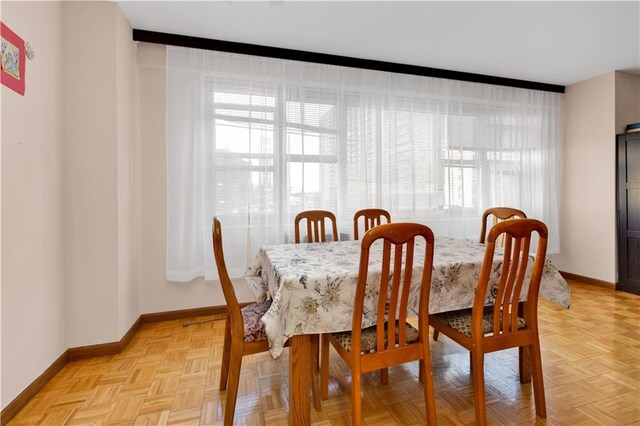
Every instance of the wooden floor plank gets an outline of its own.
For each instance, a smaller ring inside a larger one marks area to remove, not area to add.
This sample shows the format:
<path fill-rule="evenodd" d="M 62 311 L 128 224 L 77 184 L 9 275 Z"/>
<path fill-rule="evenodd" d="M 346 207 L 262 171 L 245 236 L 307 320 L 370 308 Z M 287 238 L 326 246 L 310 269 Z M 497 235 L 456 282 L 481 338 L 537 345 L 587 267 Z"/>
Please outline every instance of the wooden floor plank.
<path fill-rule="evenodd" d="M 222 423 L 226 393 L 218 390 L 224 324 L 223 320 L 183 327 L 184 319 L 143 325 L 122 353 L 70 362 L 37 393 L 9 424 L 14 425 L 89 425 L 93 424 L 118 425 L 218 425 Z M 540 304 L 540 328 L 548 417 L 546 425 L 640 424 L 640 297 L 572 281 L 572 309 L 566 310 L 543 300 Z M 285 424 L 289 417 L 289 375 L 288 354 L 286 350 L 281 358 L 274 360 L 266 353 L 244 357 L 235 417 L 238 424 L 273 425 Z M 381 385 L 377 372 L 364 375 L 363 423 L 368 425 L 423 424 L 426 420 L 422 388 L 417 379 L 417 362 L 390 369 L 389 385 Z M 474 423 L 474 405 L 468 353 L 442 334 L 437 342 L 431 342 L 438 421 L 440 425 L 465 425 Z M 486 361 L 487 420 L 491 424 L 546 424 L 536 417 L 531 384 L 521 385 L 518 379 L 517 349 L 488 355 Z M 324 401 L 322 411 L 311 410 L 311 423 L 315 425 L 351 425 L 350 372 L 334 352 L 330 363 L 329 399 Z"/>

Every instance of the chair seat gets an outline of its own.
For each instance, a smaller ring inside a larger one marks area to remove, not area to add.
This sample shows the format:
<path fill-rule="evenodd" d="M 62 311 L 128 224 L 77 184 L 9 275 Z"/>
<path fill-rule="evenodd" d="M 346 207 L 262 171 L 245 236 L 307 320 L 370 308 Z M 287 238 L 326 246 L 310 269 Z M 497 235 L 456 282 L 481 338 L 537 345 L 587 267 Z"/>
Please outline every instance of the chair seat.
<path fill-rule="evenodd" d="M 376 350 L 377 345 L 376 340 L 376 325 L 363 329 L 362 328 L 361 339 L 361 353 L 367 353 Z M 352 340 L 351 337 L 352 331 L 344 331 L 346 332 L 332 333 L 333 337 L 348 351 L 351 352 L 351 344 Z M 406 337 L 407 343 L 411 343 L 416 342 L 419 338 L 418 330 L 407 322 Z M 397 345 L 399 342 L 398 328 L 396 326 L 396 334 L 395 341 Z M 387 343 L 387 333 L 385 327 L 385 347 Z"/>
<path fill-rule="evenodd" d="M 264 325 L 261 321 L 261 319 L 271 306 L 271 300 L 260 303 L 253 303 L 243 307 L 241 310 L 244 324 L 244 342 L 252 342 L 266 339 L 266 333 Z"/>
<path fill-rule="evenodd" d="M 465 309 L 463 310 L 432 314 L 433 317 L 465 335 L 471 338 L 472 309 Z M 493 306 L 488 306 L 484 309 L 482 326 L 483 334 L 493 333 Z M 518 317 L 517 322 L 518 329 L 522 329 L 526 327 L 526 322 L 524 318 Z"/>

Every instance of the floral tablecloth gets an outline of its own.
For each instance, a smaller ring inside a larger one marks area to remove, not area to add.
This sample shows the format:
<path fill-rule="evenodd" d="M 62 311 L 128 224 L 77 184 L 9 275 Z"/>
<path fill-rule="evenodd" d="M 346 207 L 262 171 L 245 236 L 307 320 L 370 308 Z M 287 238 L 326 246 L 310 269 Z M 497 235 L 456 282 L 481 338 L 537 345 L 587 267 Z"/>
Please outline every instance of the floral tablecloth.
<path fill-rule="evenodd" d="M 272 298 L 272 305 L 263 318 L 272 356 L 278 358 L 287 339 L 293 335 L 324 333 L 351 330 L 353 309 L 360 254 L 360 240 L 328 243 L 271 245 L 262 247 L 244 277 L 252 292 L 260 302 Z M 434 260 L 430 299 L 430 314 L 467 308 L 473 305 L 475 288 L 479 276 L 485 249 L 483 245 L 467 240 L 438 237 L 435 243 Z M 378 241 L 371 247 L 367 291 L 364 313 L 363 328 L 375 324 L 377 293 L 381 274 L 382 242 Z M 540 291 L 541 296 L 566 308 L 570 307 L 570 288 L 554 266 L 548 260 L 544 269 Z M 419 298 L 419 286 L 424 260 L 424 240 L 417 238 L 409 306 L 416 314 Z M 487 304 L 492 302 L 499 278 L 502 253 L 497 249 L 494 259 L 494 266 L 486 299 Z M 526 298 L 527 285 L 523 287 L 521 297 Z M 530 274 L 533 262 L 529 260 L 527 278 Z"/>

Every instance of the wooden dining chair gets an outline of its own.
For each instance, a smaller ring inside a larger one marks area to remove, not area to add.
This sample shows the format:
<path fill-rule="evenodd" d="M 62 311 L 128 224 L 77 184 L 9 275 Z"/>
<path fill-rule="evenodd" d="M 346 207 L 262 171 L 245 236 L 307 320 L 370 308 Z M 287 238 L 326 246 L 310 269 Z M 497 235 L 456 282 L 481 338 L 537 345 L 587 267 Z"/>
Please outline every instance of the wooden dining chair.
<path fill-rule="evenodd" d="M 518 209 L 507 207 L 495 207 L 487 209 L 483 214 L 482 217 L 482 227 L 479 242 L 484 245 L 487 231 L 487 223 L 489 216 L 493 216 L 493 225 L 497 224 L 498 222 L 514 218 L 527 218 L 526 214 L 522 211 Z"/>
<path fill-rule="evenodd" d="M 468 309 L 431 315 L 428 324 L 446 335 L 470 351 L 470 357 L 474 392 L 476 424 L 486 425 L 486 416 L 484 378 L 484 354 L 496 351 L 516 347 L 520 347 L 520 375 L 523 382 L 523 357 L 529 359 L 532 374 L 536 413 L 542 418 L 546 418 L 546 409 L 538 328 L 537 312 L 539 288 L 545 261 L 548 231 L 544 223 L 533 219 L 514 219 L 495 224 L 489 232 L 482 267 L 477 285 L 473 307 Z M 496 288 L 489 289 L 490 276 L 494 266 L 493 261 L 497 238 L 503 234 L 505 238 L 504 256 L 500 269 L 499 281 Z M 537 251 L 528 285 L 526 301 L 519 312 L 520 296 L 523 288 L 527 289 L 525 281 L 531 238 L 535 231 L 539 236 Z M 488 290 L 495 296 L 490 306 L 485 306 L 485 298 Z M 523 355 L 523 349 L 528 349 L 531 354 L 530 358 Z"/>
<path fill-rule="evenodd" d="M 518 209 L 507 207 L 493 207 L 495 208 L 490 208 L 485 211 L 482 216 L 482 225 L 479 243 L 484 245 L 487 231 L 487 223 L 490 216 L 493 217 L 493 225 L 503 221 L 515 218 L 527 218 L 526 214 L 522 211 Z M 500 236 L 496 242 L 496 246 L 501 248 L 504 247 L 504 237 Z M 433 340 L 437 342 L 439 335 L 439 331 L 434 328 L 433 335 Z"/>
<path fill-rule="evenodd" d="M 382 224 L 382 218 L 386 219 L 386 223 L 391 223 L 391 217 L 389 212 L 383 209 L 373 208 L 363 209 L 356 212 L 353 219 L 354 225 L 354 240 L 359 240 L 359 226 L 360 218 L 363 218 L 364 228 L 365 233 L 370 229 L 381 224 Z"/>
<path fill-rule="evenodd" d="M 435 424 L 435 401 L 428 334 L 428 312 L 434 248 L 434 235 L 427 226 L 413 223 L 382 224 L 372 229 L 363 237 L 354 305 L 351 331 L 322 335 L 321 378 L 321 393 L 323 400 L 328 397 L 329 342 L 350 368 L 352 375 L 352 402 L 353 424 L 360 425 L 362 420 L 361 403 L 361 392 L 362 374 L 419 359 L 428 423 Z M 406 322 L 413 267 L 415 241 L 417 237 L 425 240 L 424 264 L 420 277 L 419 315 L 417 329 Z M 381 277 L 387 277 L 379 282 L 379 289 L 374 292 L 366 288 L 371 244 L 379 240 L 383 240 Z M 376 297 L 376 325 L 362 329 L 363 315 L 366 297 Z M 393 265 L 391 259 L 392 245 L 394 254 Z M 406 253 L 403 260 L 403 251 L 406 246 Z M 389 305 L 399 309 L 388 309 Z M 387 297 L 390 293 L 389 304 Z"/>
<path fill-rule="evenodd" d="M 365 234 L 370 229 L 381 224 L 383 218 L 387 221 L 384 223 L 391 223 L 390 213 L 383 209 L 373 208 L 361 209 L 354 214 L 354 240 L 359 240 L 359 226 L 360 218 L 363 218 L 364 232 Z M 388 368 L 380 369 L 381 373 L 381 384 L 388 384 Z"/>
<path fill-rule="evenodd" d="M 336 218 L 332 212 L 324 210 L 307 210 L 299 213 L 295 218 L 295 243 L 302 243 L 299 226 L 302 220 L 306 220 L 307 236 L 307 243 L 322 242 L 326 242 L 326 235 L 325 220 L 329 220 L 331 223 L 333 241 L 338 241 L 338 234 Z"/>
<path fill-rule="evenodd" d="M 271 300 L 261 303 L 252 303 L 241 307 L 236 297 L 232 282 L 228 274 L 224 258 L 222 240 L 220 220 L 215 216 L 212 226 L 213 248 L 217 269 L 225 300 L 227 309 L 219 389 L 227 391 L 224 418 L 224 425 L 233 425 L 241 365 L 243 356 L 269 351 L 269 345 L 261 319 L 270 307 Z M 320 399 L 319 390 L 316 385 L 314 389 L 314 401 L 316 409 L 320 409 Z"/>

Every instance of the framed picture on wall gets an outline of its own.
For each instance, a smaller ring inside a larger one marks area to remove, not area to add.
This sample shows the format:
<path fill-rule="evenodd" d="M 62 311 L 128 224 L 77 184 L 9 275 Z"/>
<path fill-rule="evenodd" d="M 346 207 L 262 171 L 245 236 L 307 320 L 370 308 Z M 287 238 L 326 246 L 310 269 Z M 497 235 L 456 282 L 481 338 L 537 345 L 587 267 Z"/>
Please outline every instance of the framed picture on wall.
<path fill-rule="evenodd" d="M 8 27 L 3 23 L 0 22 L 1 32 L 0 46 L 1 48 L 1 83 L 10 88 L 21 95 L 25 94 L 25 69 L 26 65 L 25 56 L 25 45 L 24 40 L 17 35 Z"/>

